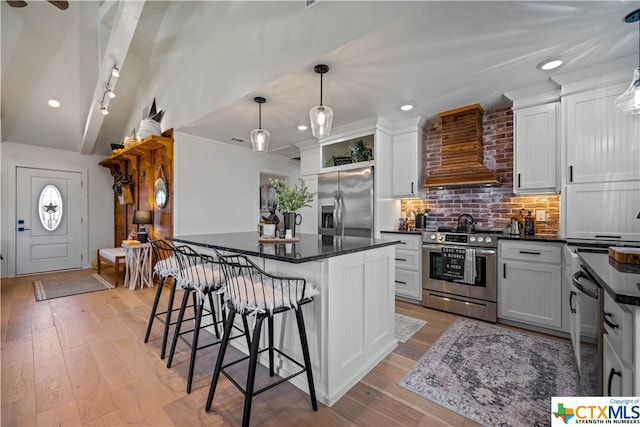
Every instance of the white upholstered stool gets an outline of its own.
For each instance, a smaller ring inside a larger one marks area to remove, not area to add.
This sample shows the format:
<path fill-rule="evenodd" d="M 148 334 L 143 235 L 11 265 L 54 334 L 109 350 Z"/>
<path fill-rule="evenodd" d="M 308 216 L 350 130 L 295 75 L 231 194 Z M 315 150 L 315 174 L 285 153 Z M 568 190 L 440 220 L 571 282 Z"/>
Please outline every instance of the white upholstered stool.
<path fill-rule="evenodd" d="M 114 266 L 115 276 L 115 285 L 117 288 L 119 281 L 119 277 L 120 265 L 125 265 L 124 261 L 125 259 L 125 249 L 121 247 L 119 248 L 108 248 L 98 249 L 97 254 L 98 275 L 101 271 L 101 260 L 106 261 Z"/>

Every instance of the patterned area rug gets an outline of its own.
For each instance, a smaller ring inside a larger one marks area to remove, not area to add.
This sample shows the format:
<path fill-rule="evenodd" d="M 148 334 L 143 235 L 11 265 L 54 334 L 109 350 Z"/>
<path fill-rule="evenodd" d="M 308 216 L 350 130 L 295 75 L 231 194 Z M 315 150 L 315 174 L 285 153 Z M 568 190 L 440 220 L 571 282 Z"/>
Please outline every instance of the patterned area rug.
<path fill-rule="evenodd" d="M 404 343 L 414 334 L 427 323 L 426 321 L 409 317 L 395 313 L 395 337 L 399 342 Z"/>
<path fill-rule="evenodd" d="M 47 280 L 43 281 L 36 279 L 33 283 L 36 301 L 40 301 L 67 296 L 113 288 L 114 286 L 97 274 L 93 274 L 90 276 L 82 276 Z"/>
<path fill-rule="evenodd" d="M 459 317 L 421 358 L 406 376 L 398 384 L 424 398 L 486 426 L 546 426 L 550 424 L 551 396 L 577 396 L 578 375 L 570 344 L 520 332 L 487 323 Z"/>

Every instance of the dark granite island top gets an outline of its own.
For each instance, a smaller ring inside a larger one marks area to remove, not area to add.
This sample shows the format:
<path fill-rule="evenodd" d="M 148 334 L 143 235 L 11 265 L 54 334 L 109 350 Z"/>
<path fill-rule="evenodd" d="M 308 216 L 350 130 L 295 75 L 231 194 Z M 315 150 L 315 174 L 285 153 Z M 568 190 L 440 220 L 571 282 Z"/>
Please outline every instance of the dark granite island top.
<path fill-rule="evenodd" d="M 282 243 L 258 243 L 258 232 L 235 232 L 230 233 L 191 235 L 169 237 L 168 240 L 192 245 L 238 253 L 292 263 L 301 263 L 320 260 L 336 256 L 392 245 L 399 244 L 400 240 L 365 238 L 348 236 L 342 237 L 326 236 L 298 233 L 299 241 Z"/>
<path fill-rule="evenodd" d="M 582 260 L 582 264 L 587 270 L 598 282 L 612 298 L 615 302 L 632 305 L 640 306 L 640 266 L 631 264 L 622 264 L 609 257 L 608 253 L 580 252 L 579 250 L 578 254 Z"/>

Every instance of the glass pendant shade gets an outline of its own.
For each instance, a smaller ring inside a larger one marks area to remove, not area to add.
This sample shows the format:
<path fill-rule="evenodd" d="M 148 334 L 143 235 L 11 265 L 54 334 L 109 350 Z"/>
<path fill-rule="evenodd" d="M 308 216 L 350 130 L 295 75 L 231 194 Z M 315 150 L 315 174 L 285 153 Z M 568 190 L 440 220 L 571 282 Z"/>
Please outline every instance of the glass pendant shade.
<path fill-rule="evenodd" d="M 254 153 L 255 152 L 264 152 L 268 151 L 269 141 L 270 137 L 270 133 L 264 129 L 259 128 L 251 131 L 250 136 Z"/>
<path fill-rule="evenodd" d="M 640 66 L 635 69 L 631 84 L 627 90 L 614 101 L 614 108 L 616 112 L 628 114 L 640 114 Z"/>
<path fill-rule="evenodd" d="M 312 131 L 312 135 L 316 138 L 321 138 L 328 137 L 330 134 L 333 116 L 333 112 L 331 108 L 327 106 L 321 105 L 313 107 L 310 111 L 310 120 Z"/>
<path fill-rule="evenodd" d="M 254 100 L 258 104 L 259 108 L 259 127 L 251 131 L 250 138 L 252 143 L 252 147 L 254 152 L 264 152 L 268 151 L 270 135 L 268 131 L 261 128 L 261 107 L 263 103 L 266 103 L 266 99 L 263 97 L 255 97 Z"/>

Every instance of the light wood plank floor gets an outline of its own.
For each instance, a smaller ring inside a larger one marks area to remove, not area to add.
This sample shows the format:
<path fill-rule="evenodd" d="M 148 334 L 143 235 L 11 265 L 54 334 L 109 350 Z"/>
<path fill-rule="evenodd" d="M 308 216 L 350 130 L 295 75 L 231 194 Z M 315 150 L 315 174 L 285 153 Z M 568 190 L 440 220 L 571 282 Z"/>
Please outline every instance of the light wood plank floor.
<path fill-rule="evenodd" d="M 160 361 L 161 324 L 154 325 L 150 343 L 144 344 L 143 339 L 150 309 L 156 289 L 131 290 L 119 288 L 39 302 L 35 302 L 32 281 L 49 275 L 1 280 L 1 426 L 64 426 L 77 425 L 100 426 L 141 425 L 166 426 L 200 425 L 213 426 L 236 426 L 241 424 L 243 396 L 225 377 L 221 377 L 212 413 L 205 412 L 204 406 L 218 346 L 198 352 L 193 392 L 188 396 L 185 391 L 188 357 L 186 346 L 179 344 L 173 367 L 166 369 L 166 361 Z M 420 357 L 458 316 L 396 301 L 397 313 L 429 321 L 407 343 L 401 344 L 331 408 L 320 403 L 317 413 L 312 410 L 307 395 L 288 383 L 260 395 L 254 399 L 251 424 L 257 426 L 476 426 L 474 422 L 419 397 L 396 385 Z M 56 276 L 92 274 L 92 270 L 55 273 Z M 113 283 L 113 269 L 107 269 L 102 274 Z"/>

